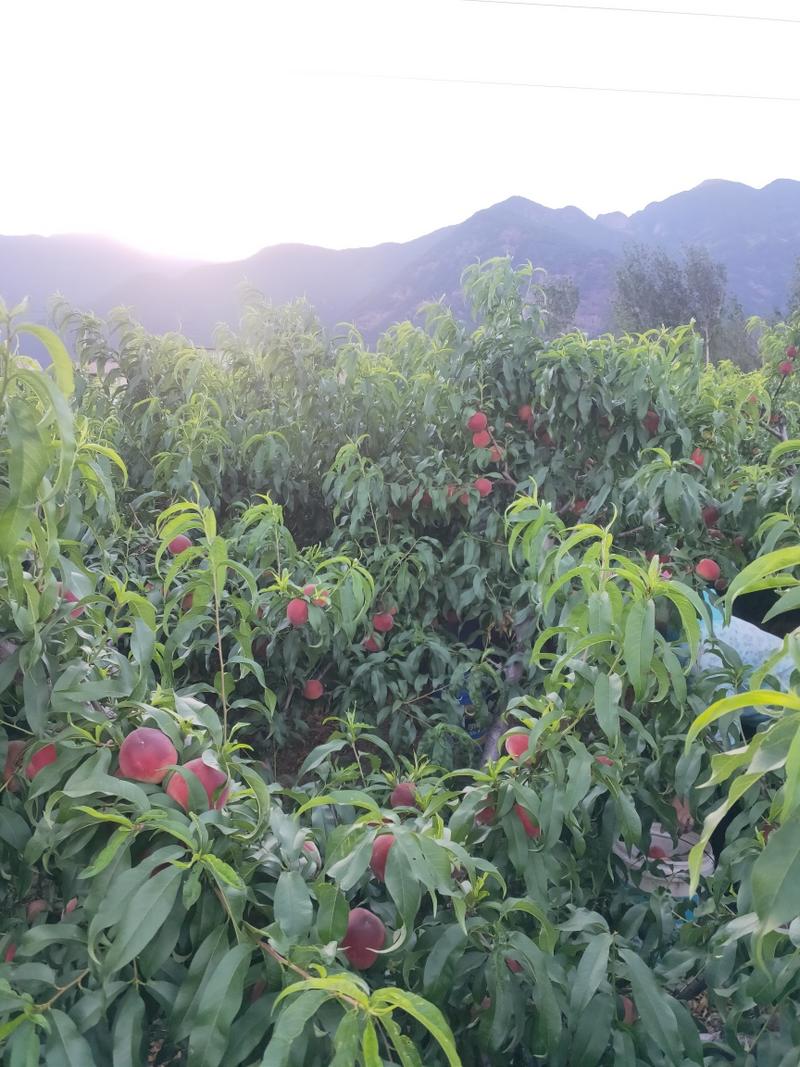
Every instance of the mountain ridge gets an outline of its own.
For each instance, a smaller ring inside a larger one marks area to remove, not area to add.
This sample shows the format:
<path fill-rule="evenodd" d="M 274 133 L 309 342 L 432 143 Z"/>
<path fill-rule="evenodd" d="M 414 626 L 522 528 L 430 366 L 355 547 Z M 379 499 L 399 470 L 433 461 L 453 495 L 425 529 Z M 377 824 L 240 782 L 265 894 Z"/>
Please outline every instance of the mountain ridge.
<path fill-rule="evenodd" d="M 692 243 L 702 246 L 728 269 L 729 288 L 748 314 L 769 314 L 785 302 L 795 261 L 800 255 L 800 181 L 777 178 L 759 189 L 724 179 L 709 179 L 694 187 L 650 204 L 634 213 L 608 212 L 592 217 L 574 204 L 552 209 L 518 194 L 481 209 L 459 223 L 447 225 L 408 241 L 340 249 L 295 242 L 264 247 L 246 258 L 221 263 L 155 256 L 109 239 L 80 234 L 0 237 L 0 294 L 10 306 L 30 295 L 32 317 L 45 318 L 47 299 L 57 291 L 76 306 L 103 315 L 116 305 L 130 306 L 145 327 L 155 332 L 179 329 L 198 343 L 208 343 L 218 321 L 237 322 L 239 285 L 251 284 L 277 303 L 305 296 L 328 326 L 351 321 L 371 338 L 394 322 L 413 316 L 420 303 L 441 297 L 461 310 L 460 275 L 468 264 L 502 254 L 533 262 L 555 276 L 573 276 L 581 294 L 576 323 L 591 334 L 610 328 L 615 272 L 627 243 L 658 245 L 673 256 Z"/>

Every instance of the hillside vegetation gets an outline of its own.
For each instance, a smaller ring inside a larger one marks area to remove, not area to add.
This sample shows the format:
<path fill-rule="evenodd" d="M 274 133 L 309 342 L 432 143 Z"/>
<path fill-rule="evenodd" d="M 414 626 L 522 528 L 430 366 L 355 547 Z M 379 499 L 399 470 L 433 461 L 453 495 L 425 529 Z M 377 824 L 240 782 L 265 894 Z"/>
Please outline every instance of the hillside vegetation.
<path fill-rule="evenodd" d="M 369 348 L 355 331 L 332 342 L 305 303 L 275 307 L 252 294 L 237 329 L 208 351 L 176 335 L 153 336 L 125 317 L 107 323 L 59 305 L 55 333 L 3 312 L 0 378 L 0 1033 L 5 1067 L 138 1067 L 146 1063 L 195 1067 L 487 1067 L 794 1063 L 800 1028 L 800 695 L 779 691 L 766 668 L 754 679 L 729 649 L 715 671 L 691 669 L 710 622 L 708 597 L 728 618 L 745 593 L 768 594 L 773 615 L 799 607 L 800 321 L 758 327 L 763 367 L 747 375 L 729 363 L 705 365 L 702 340 L 688 328 L 590 340 L 578 332 L 545 342 L 547 311 L 528 269 L 498 259 L 464 272 L 468 322 L 437 303 L 426 308 L 423 329 L 402 323 Z M 698 829 L 685 896 L 672 896 L 665 879 L 682 831 Z M 752 705 L 768 714 L 766 726 L 745 739 L 737 712 Z M 44 345 L 53 363 L 45 372 L 34 359 Z M 482 750 L 499 715 L 500 742 Z"/>

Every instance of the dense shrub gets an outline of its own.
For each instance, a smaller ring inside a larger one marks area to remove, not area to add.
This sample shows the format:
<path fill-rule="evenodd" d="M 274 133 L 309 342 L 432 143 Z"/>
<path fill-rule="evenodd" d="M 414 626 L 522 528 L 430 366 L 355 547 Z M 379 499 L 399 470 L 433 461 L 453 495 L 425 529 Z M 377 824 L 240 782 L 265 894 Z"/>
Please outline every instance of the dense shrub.
<path fill-rule="evenodd" d="M 123 317 L 109 325 L 60 307 L 57 321 L 75 350 L 75 368 L 58 336 L 6 316 L 0 386 L 3 450 L 0 531 L 0 915 L 0 1035 L 8 1064 L 375 1065 L 672 1064 L 789 1063 L 797 1043 L 797 792 L 796 695 L 770 692 L 713 702 L 743 671 L 733 655 L 714 675 L 690 672 L 708 614 L 698 561 L 713 558 L 726 612 L 746 590 L 784 588 L 782 608 L 797 607 L 796 383 L 786 368 L 800 323 L 763 329 L 764 370 L 746 376 L 731 366 L 705 367 L 691 329 L 620 338 L 570 335 L 545 344 L 536 290 L 503 260 L 466 273 L 477 325 L 469 328 L 437 304 L 427 309 L 424 328 L 398 325 L 370 353 L 354 333 L 329 342 L 302 304 L 276 310 L 252 297 L 238 334 L 222 331 L 215 351 L 196 350 L 180 337 L 153 338 Z M 672 834 L 707 817 L 706 836 L 740 797 L 725 849 L 692 902 L 646 886 L 664 873 L 653 822 Z M 774 724 L 731 752 L 743 703 L 766 706 Z M 501 711 L 510 737 L 484 766 L 476 738 Z M 18 352 L 31 333 L 48 348 L 54 368 L 44 373 Z"/>

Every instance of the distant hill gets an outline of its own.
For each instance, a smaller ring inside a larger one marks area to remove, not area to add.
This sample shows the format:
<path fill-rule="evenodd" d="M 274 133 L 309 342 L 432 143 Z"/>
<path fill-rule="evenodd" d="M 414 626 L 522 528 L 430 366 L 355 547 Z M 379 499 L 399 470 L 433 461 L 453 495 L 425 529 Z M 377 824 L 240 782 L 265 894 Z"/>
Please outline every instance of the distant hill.
<path fill-rule="evenodd" d="M 460 307 L 459 280 L 463 268 L 476 260 L 509 253 L 518 261 L 529 260 L 556 276 L 572 275 L 581 293 L 577 324 L 592 334 L 610 327 L 615 270 L 627 242 L 660 245 L 673 254 L 689 244 L 701 245 L 728 269 L 729 288 L 748 314 L 766 314 L 785 306 L 793 266 L 800 253 L 800 181 L 778 180 L 761 189 L 717 179 L 653 204 L 630 216 L 615 212 L 592 218 L 574 206 L 554 210 L 517 196 L 478 212 L 466 220 L 405 243 L 387 243 L 368 248 L 338 250 L 295 244 L 269 247 L 244 260 L 226 263 L 200 263 L 149 256 L 103 239 L 79 236 L 39 237 L 0 237 L 0 293 L 9 303 L 30 295 L 33 314 L 42 318 L 48 298 L 57 291 L 79 307 L 105 315 L 114 306 L 127 305 L 151 331 L 179 330 L 199 343 L 208 343 L 218 321 L 237 322 L 239 285 L 245 281 L 278 302 L 306 295 L 325 323 L 353 322 L 371 338 L 393 322 L 412 316 L 421 302 L 441 297 Z"/>

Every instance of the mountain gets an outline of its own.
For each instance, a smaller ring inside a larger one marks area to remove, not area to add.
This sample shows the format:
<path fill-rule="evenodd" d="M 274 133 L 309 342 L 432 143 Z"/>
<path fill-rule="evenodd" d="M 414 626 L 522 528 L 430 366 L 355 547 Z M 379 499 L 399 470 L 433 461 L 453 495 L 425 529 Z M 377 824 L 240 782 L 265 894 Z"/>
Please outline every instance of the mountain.
<path fill-rule="evenodd" d="M 111 305 L 103 305 L 102 296 L 110 286 L 124 286 L 136 277 L 166 279 L 183 274 L 193 265 L 190 260 L 166 259 L 139 252 L 107 239 L 82 235 L 62 235 L 50 237 L 31 236 L 0 236 L 0 296 L 10 308 L 28 296 L 30 317 L 42 318 L 46 316 L 48 302 L 54 294 L 61 293 L 78 307 L 105 312 Z"/>
<path fill-rule="evenodd" d="M 591 334 L 609 328 L 616 267 L 628 242 L 658 245 L 675 254 L 691 243 L 703 246 L 728 269 L 729 288 L 748 314 L 768 314 L 785 304 L 794 263 L 800 255 L 800 181 L 777 180 L 759 190 L 736 182 L 713 180 L 655 203 L 629 216 L 617 211 L 593 218 L 575 207 L 552 209 L 518 196 L 480 211 L 463 221 L 410 241 L 340 251 L 295 243 L 269 247 L 246 259 L 227 263 L 201 263 L 149 256 L 109 241 L 82 236 L 40 237 L 0 237 L 0 293 L 10 304 L 29 294 L 34 315 L 43 317 L 48 297 L 58 290 L 76 306 L 102 314 L 119 305 L 129 305 L 145 326 L 154 331 L 179 330 L 199 343 L 208 343 L 218 321 L 237 322 L 240 284 L 250 284 L 278 303 L 305 295 L 327 325 L 352 321 L 370 338 L 396 321 L 412 316 L 421 302 L 441 297 L 460 309 L 460 276 L 465 265 L 507 253 L 519 262 L 529 260 L 556 276 L 573 276 L 581 294 L 577 323 Z"/>

